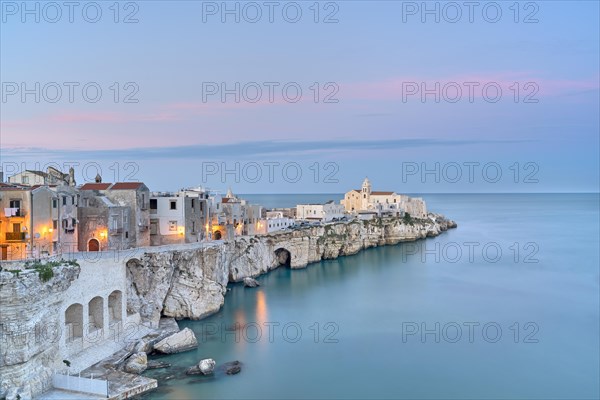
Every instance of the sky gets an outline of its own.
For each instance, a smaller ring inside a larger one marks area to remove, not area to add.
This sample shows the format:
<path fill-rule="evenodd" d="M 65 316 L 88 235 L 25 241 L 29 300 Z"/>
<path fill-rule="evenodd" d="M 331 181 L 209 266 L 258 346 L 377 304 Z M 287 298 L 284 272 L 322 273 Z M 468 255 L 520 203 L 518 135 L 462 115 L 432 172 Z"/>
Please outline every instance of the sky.
<path fill-rule="evenodd" d="M 225 191 L 229 186 L 239 193 L 340 193 L 359 186 L 366 175 L 375 189 L 410 193 L 565 192 L 599 192 L 600 9 L 598 1 L 473 2 L 339 1 L 258 2 L 154 1 L 42 2 L 1 1 L 0 51 L 1 111 L 0 159 L 5 176 L 26 169 L 45 169 L 48 165 L 75 168 L 77 183 L 92 181 L 99 172 L 105 181 L 142 180 L 153 190 L 175 190 L 199 185 Z"/>

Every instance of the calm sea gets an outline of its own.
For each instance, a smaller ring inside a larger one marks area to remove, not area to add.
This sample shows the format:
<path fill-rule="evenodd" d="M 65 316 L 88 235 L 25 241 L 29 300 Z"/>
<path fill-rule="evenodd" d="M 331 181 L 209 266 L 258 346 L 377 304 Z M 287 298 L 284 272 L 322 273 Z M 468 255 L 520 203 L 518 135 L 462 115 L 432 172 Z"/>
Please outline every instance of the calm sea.
<path fill-rule="evenodd" d="M 180 326 L 193 328 L 200 342 L 198 350 L 159 358 L 174 365 L 169 369 L 148 371 L 144 375 L 159 378 L 159 389 L 143 397 L 147 399 L 269 399 L 330 398 L 348 399 L 381 398 L 458 399 L 574 399 L 599 397 L 600 353 L 599 194 L 532 194 L 450 195 L 423 195 L 432 211 L 443 213 L 458 222 L 459 228 L 425 241 L 370 249 L 356 255 L 313 264 L 302 270 L 279 269 L 259 278 L 260 288 L 252 290 L 233 284 L 221 312 L 201 321 L 180 321 Z M 185 376 L 184 369 L 209 356 L 220 364 L 237 359 L 244 364 L 241 374 L 229 376 L 219 371 L 212 377 Z M 298 195 L 245 196 L 269 207 L 288 207 L 300 202 L 317 202 L 340 199 L 342 195 Z"/>

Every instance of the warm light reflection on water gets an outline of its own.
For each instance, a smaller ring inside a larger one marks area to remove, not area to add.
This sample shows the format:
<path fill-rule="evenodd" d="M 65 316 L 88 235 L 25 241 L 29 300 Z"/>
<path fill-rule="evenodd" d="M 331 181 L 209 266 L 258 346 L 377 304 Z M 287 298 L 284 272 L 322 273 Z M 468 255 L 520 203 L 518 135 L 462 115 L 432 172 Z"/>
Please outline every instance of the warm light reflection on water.
<path fill-rule="evenodd" d="M 234 312 L 234 324 L 228 329 L 234 330 L 235 334 L 235 338 L 234 342 L 237 350 L 243 350 L 245 347 L 245 340 L 241 340 L 240 335 L 242 334 L 243 330 L 246 325 L 246 315 L 243 309 L 240 308 Z"/>
<path fill-rule="evenodd" d="M 256 321 L 259 326 L 264 326 L 264 323 L 268 321 L 268 311 L 267 306 L 266 295 L 264 291 L 261 290 L 256 292 Z"/>

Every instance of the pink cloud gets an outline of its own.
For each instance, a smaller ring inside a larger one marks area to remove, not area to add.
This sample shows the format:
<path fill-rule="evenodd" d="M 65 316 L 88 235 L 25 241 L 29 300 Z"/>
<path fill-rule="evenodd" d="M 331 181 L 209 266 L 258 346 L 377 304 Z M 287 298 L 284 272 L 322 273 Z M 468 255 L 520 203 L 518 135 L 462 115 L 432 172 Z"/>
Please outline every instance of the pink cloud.
<path fill-rule="evenodd" d="M 166 122 L 177 121 L 178 117 L 174 114 L 165 113 L 147 114 L 133 114 L 118 112 L 70 112 L 67 113 L 52 115 L 46 118 L 49 122 L 60 123 L 79 123 L 83 122 L 108 123 L 150 122 Z"/>
<path fill-rule="evenodd" d="M 557 96 L 570 94 L 583 91 L 599 90 L 599 77 L 580 80 L 560 80 L 544 78 L 540 78 L 538 73 L 515 72 L 484 75 L 461 75 L 445 77 L 435 79 L 416 76 L 394 77 L 385 80 L 343 84 L 340 85 L 340 96 L 345 99 L 368 100 L 401 100 L 406 96 L 406 98 L 420 98 L 421 92 L 425 90 L 432 90 L 438 87 L 442 90 L 446 84 L 450 97 L 456 93 L 453 87 L 460 86 L 464 99 L 468 98 L 470 87 L 473 87 L 472 91 L 474 99 L 482 97 L 484 84 L 499 85 L 502 90 L 504 96 L 512 96 L 516 89 L 515 82 L 519 84 L 520 96 L 522 96 L 536 92 L 536 96 Z M 410 90 L 418 90 L 416 94 L 410 94 Z"/>

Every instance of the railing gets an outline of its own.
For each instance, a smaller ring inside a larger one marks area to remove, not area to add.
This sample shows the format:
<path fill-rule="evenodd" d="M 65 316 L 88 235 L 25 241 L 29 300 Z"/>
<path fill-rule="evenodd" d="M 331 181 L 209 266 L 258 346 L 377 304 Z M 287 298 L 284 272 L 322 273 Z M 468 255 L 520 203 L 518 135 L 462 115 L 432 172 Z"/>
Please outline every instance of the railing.
<path fill-rule="evenodd" d="M 24 212 L 21 208 L 17 208 L 17 210 L 14 214 L 9 216 L 9 218 L 12 217 L 23 217 L 25 213 Z"/>
<path fill-rule="evenodd" d="M 8 241 L 24 241 L 25 239 L 25 233 L 23 232 L 6 232 L 5 240 Z"/>
<path fill-rule="evenodd" d="M 55 373 L 52 379 L 52 384 L 54 388 L 78 392 L 94 394 L 109 397 L 108 382 L 107 380 L 99 379 L 93 379 L 93 374 L 91 378 L 85 378 L 78 376 L 74 376 Z"/>

